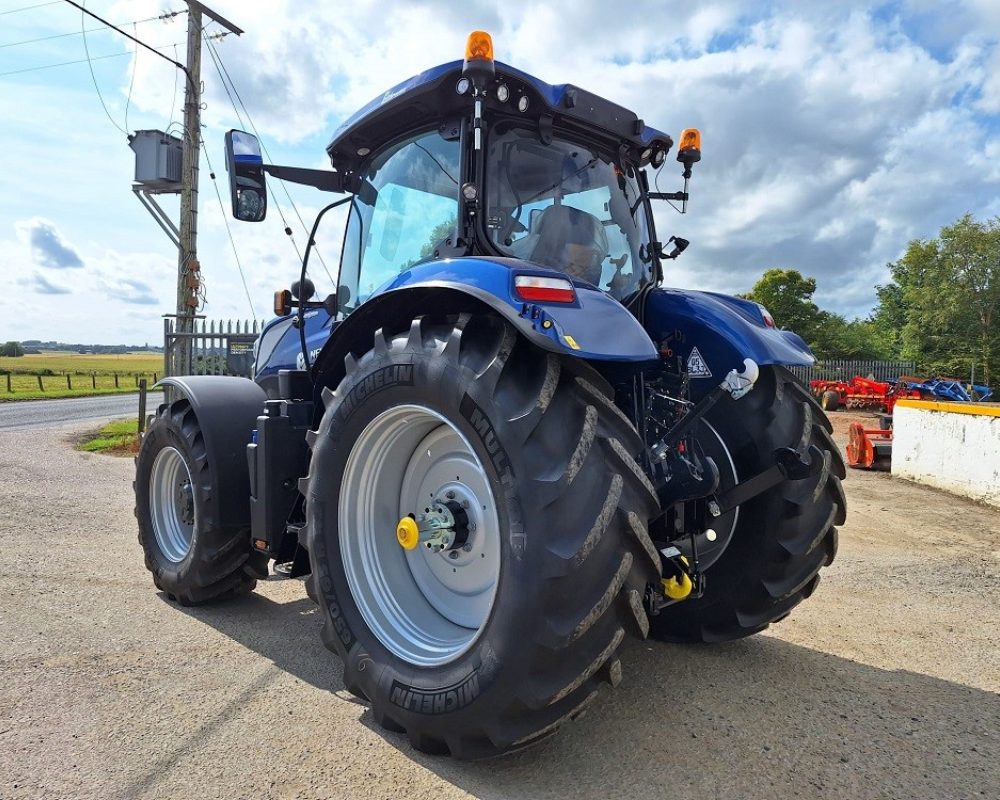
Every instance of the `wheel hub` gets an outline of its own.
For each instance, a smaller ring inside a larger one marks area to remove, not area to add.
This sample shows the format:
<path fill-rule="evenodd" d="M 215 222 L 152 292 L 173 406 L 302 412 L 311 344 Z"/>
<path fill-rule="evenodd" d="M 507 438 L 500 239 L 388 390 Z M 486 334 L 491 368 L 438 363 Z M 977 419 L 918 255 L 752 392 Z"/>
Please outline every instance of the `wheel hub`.
<path fill-rule="evenodd" d="M 185 478 L 178 486 L 176 500 L 181 520 L 188 525 L 193 525 L 194 519 L 194 509 L 193 490 L 190 481 Z"/>
<path fill-rule="evenodd" d="M 422 543 L 424 547 L 434 553 L 457 550 L 465 545 L 469 536 L 469 520 L 465 509 L 469 506 L 468 501 L 464 501 L 466 507 L 452 499 L 442 502 L 438 500 L 434 501 L 420 513 L 411 513 L 401 519 L 397 526 L 397 539 L 404 550 L 412 550 Z M 455 491 L 449 491 L 448 495 L 455 497 Z"/>

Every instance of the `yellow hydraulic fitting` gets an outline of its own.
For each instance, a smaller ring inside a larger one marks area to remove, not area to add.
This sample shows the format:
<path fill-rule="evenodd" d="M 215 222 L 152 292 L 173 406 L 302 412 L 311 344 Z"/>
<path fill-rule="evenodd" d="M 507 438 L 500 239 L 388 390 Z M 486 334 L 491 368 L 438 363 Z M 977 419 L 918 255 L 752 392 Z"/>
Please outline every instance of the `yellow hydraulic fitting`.
<path fill-rule="evenodd" d="M 664 594 L 669 598 L 676 601 L 684 600 L 692 593 L 693 585 L 691 578 L 686 574 L 682 574 L 680 578 L 673 577 L 662 579 L 662 585 Z"/>
<path fill-rule="evenodd" d="M 413 550 L 419 545 L 419 530 L 416 522 L 411 516 L 403 516 L 397 525 L 396 534 L 398 543 L 406 550 Z"/>

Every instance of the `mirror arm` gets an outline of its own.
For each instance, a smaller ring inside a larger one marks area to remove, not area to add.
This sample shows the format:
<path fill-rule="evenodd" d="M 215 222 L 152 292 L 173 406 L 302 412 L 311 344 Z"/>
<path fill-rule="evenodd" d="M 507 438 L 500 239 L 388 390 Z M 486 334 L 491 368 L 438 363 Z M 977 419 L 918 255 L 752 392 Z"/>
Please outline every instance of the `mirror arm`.
<path fill-rule="evenodd" d="M 331 171 L 267 164 L 262 164 L 263 170 L 278 179 L 285 180 L 295 183 L 312 186 L 320 190 L 341 193 L 345 191 L 343 176 L 339 173 Z"/>
<path fill-rule="evenodd" d="M 650 192 L 646 194 L 650 200 L 686 201 L 690 198 L 687 192 L 674 192 L 670 193 L 654 192 Z"/>

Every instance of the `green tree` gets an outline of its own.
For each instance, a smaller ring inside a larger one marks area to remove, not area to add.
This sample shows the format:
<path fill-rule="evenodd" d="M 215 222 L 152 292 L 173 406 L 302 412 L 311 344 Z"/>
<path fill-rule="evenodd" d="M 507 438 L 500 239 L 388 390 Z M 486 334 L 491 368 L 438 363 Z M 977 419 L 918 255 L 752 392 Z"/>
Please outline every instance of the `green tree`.
<path fill-rule="evenodd" d="M 815 279 L 804 277 L 798 270 L 773 268 L 767 270 L 744 297 L 759 303 L 766 307 L 773 317 L 778 327 L 794 331 L 809 343 L 813 342 L 820 327 L 824 320 L 824 314 L 812 300 L 817 285 Z"/>
<path fill-rule="evenodd" d="M 868 321 L 855 320 L 849 321 L 840 315 L 820 309 L 812 299 L 817 287 L 816 280 L 792 269 L 768 269 L 754 285 L 751 291 L 743 296 L 765 306 L 772 315 L 778 327 L 794 331 L 804 339 L 817 356 L 822 359 L 873 359 L 884 357 L 875 325 Z"/>
<path fill-rule="evenodd" d="M 899 360 L 903 358 L 902 346 L 903 332 L 907 317 L 907 307 L 901 287 L 894 283 L 876 286 L 877 306 L 867 321 L 870 328 L 879 358 L 887 360 Z"/>
<path fill-rule="evenodd" d="M 870 322 L 859 320 L 849 321 L 839 314 L 821 311 L 822 319 L 812 340 L 807 340 L 817 357 L 824 359 L 846 359 L 873 360 L 883 357 L 878 346 L 873 326 Z"/>
<path fill-rule="evenodd" d="M 20 357 L 25 355 L 24 350 L 21 344 L 15 341 L 8 341 L 0 346 L 0 356 L 7 357 Z"/>
<path fill-rule="evenodd" d="M 966 377 L 975 371 L 977 382 L 990 383 L 1000 372 L 1000 249 L 1000 217 L 980 223 L 967 214 L 953 224 L 942 228 L 937 239 L 912 241 L 901 259 L 889 266 L 894 282 L 890 287 L 880 287 L 879 306 L 871 320 L 884 332 L 894 325 L 899 329 L 898 346 L 901 354 L 918 362 L 924 371 Z"/>

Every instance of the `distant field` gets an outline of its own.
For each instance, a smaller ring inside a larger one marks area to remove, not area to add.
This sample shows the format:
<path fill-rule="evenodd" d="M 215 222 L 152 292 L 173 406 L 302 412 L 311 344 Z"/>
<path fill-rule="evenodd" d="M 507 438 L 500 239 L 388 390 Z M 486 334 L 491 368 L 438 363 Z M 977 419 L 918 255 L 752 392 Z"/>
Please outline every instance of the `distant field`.
<path fill-rule="evenodd" d="M 163 375 L 163 355 L 153 353 L 105 354 L 77 354 L 62 352 L 44 352 L 17 358 L 0 356 L 0 401 L 43 399 L 132 392 L 136 391 L 138 378 L 146 378 L 149 383 Z"/>

